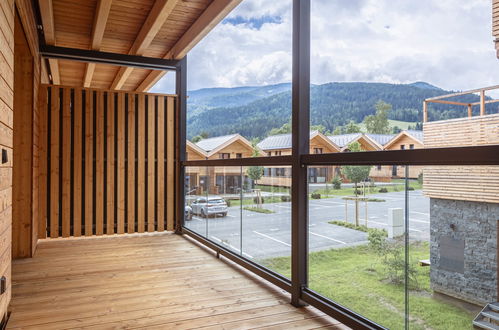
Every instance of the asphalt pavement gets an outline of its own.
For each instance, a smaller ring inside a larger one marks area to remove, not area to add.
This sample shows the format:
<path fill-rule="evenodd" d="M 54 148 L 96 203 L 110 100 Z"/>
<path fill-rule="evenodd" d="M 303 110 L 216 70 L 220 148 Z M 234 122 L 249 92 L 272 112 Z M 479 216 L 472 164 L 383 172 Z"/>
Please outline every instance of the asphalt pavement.
<path fill-rule="evenodd" d="M 250 259 L 259 260 L 274 257 L 291 255 L 291 203 L 287 202 L 263 204 L 263 207 L 275 212 L 271 214 L 266 214 L 243 210 L 239 207 L 230 207 L 226 217 L 218 217 L 205 219 L 197 216 L 185 223 L 186 227 Z M 309 201 L 309 248 L 312 252 L 334 248 L 342 248 L 367 243 L 367 233 L 327 223 L 332 220 L 346 220 L 351 223 L 355 222 L 355 208 L 353 200 L 347 203 L 340 197 Z M 421 190 L 409 191 L 409 235 L 411 240 L 429 241 L 430 230 L 429 209 L 429 198 L 423 195 Z M 370 198 L 376 198 L 386 200 L 382 202 L 367 202 L 367 227 L 388 229 L 388 209 L 393 208 L 400 208 L 405 209 L 405 191 L 369 195 Z M 359 224 L 366 224 L 366 211 L 364 202 L 359 202 Z"/>

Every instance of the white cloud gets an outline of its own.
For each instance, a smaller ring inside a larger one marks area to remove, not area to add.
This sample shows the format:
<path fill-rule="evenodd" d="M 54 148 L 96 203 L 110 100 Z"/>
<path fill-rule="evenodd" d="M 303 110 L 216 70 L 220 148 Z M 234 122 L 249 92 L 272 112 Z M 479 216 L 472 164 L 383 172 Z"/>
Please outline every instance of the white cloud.
<path fill-rule="evenodd" d="M 348 1 L 312 0 L 312 83 L 321 83 L 336 81 L 359 81 L 404 83 L 422 80 L 446 89 L 463 90 L 496 84 L 499 73 L 499 63 L 496 57 L 491 34 L 491 5 L 489 0 L 396 0 L 354 0 Z M 245 0 L 229 15 L 232 19 L 241 18 L 242 24 L 220 24 L 190 52 L 188 59 L 188 89 L 196 89 L 205 87 L 273 84 L 291 80 L 291 0 Z M 261 19 L 267 17 L 279 17 L 281 20 L 264 23 L 259 29 L 244 21 Z M 165 77 L 153 90 L 160 91 L 170 84 Z"/>

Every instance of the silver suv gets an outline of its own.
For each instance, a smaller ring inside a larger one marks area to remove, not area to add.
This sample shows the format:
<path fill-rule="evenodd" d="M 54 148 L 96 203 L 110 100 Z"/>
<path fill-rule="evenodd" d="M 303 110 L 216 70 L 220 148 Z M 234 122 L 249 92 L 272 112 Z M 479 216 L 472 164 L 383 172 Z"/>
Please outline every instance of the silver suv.
<path fill-rule="evenodd" d="M 208 217 L 214 215 L 222 215 L 224 218 L 227 214 L 228 210 L 227 202 L 223 199 L 218 197 L 210 197 L 208 198 L 204 197 L 200 197 L 195 200 L 191 205 L 193 215 L 194 214 L 199 215 L 203 217 Z"/>

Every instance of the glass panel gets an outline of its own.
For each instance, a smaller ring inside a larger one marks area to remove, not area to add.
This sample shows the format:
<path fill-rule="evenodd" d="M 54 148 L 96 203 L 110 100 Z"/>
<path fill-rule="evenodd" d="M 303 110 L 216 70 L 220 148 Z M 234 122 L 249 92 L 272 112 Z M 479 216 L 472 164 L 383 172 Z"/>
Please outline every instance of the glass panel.
<path fill-rule="evenodd" d="M 241 213 L 240 202 L 242 194 L 242 179 L 241 167 L 237 166 L 232 166 L 228 167 L 209 167 L 209 174 L 211 185 L 209 189 L 209 196 L 205 214 L 208 224 L 208 238 L 213 241 L 236 253 L 241 254 L 241 244 L 242 240 Z"/>
<path fill-rule="evenodd" d="M 208 167 L 197 166 L 195 167 L 185 167 L 185 201 L 184 226 L 202 236 L 207 237 L 208 231 L 208 222 L 206 217 L 203 217 L 203 210 L 205 208 L 209 195 L 210 179 Z"/>
<path fill-rule="evenodd" d="M 333 173 L 325 182 L 319 183 L 309 175 L 309 288 L 330 299 L 386 327 L 393 329 L 404 328 L 405 302 L 405 223 L 404 219 L 405 201 L 404 180 L 390 177 L 382 179 L 376 176 L 379 168 L 373 166 L 309 167 L 309 173 Z M 382 168 L 381 170 L 390 172 L 392 168 Z M 403 167 L 398 166 L 398 171 L 404 173 Z"/>
<path fill-rule="evenodd" d="M 285 276 L 290 278 L 291 257 L 291 170 L 290 166 L 270 167 L 264 167 L 252 166 L 243 168 L 246 177 L 245 181 L 243 205 L 243 253 L 245 257 Z"/>
<path fill-rule="evenodd" d="M 423 173 L 410 184 L 416 189 L 409 191 L 410 216 L 409 275 L 409 310 L 412 328 L 453 329 L 472 329 L 472 320 L 486 304 L 498 300 L 497 275 L 497 239 L 499 215 L 499 166 L 426 166 L 416 171 L 413 166 L 409 171 Z"/>

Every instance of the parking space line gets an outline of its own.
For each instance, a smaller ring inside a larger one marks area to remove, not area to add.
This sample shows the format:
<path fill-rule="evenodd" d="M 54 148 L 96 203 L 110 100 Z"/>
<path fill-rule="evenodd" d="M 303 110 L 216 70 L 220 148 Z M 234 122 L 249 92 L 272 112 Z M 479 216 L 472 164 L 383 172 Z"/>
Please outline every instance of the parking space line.
<path fill-rule="evenodd" d="M 288 206 L 275 204 L 275 205 L 272 206 L 284 208 L 291 209 L 291 206 Z"/>
<path fill-rule="evenodd" d="M 422 214 L 420 215 L 430 216 L 428 215 L 430 214 L 421 212 L 415 211 L 410 211 L 411 213 Z"/>
<path fill-rule="evenodd" d="M 323 235 L 319 234 L 309 231 L 310 234 L 320 237 L 333 241 L 343 244 L 347 244 L 347 243 L 342 241 L 331 238 Z"/>
<path fill-rule="evenodd" d="M 410 219 L 411 222 L 416 222 L 421 223 L 430 224 L 430 221 L 421 220 L 417 219 Z"/>
<path fill-rule="evenodd" d="M 252 231 L 256 234 L 260 235 L 264 237 L 272 240 L 287 246 L 290 247 L 291 247 L 291 245 L 285 242 L 279 240 L 267 235 L 261 233 L 256 231 Z"/>

